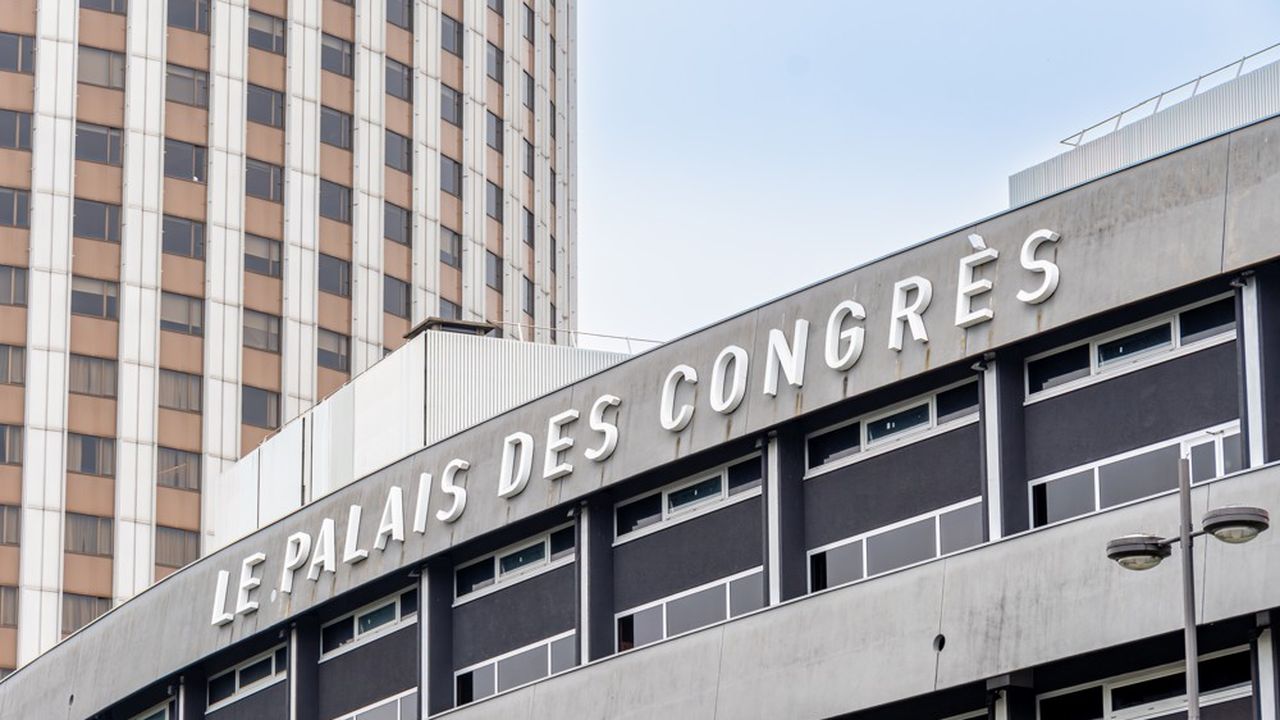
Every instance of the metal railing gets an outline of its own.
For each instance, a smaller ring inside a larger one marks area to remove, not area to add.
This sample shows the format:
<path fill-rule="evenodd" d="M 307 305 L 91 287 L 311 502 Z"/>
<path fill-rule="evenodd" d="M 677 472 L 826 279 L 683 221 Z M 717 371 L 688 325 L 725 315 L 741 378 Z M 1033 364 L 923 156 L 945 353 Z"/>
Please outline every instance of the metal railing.
<path fill-rule="evenodd" d="M 1175 87 L 1162 92 L 1064 139 L 1059 143 L 1072 147 L 1078 147 L 1087 142 L 1116 131 L 1130 123 L 1153 115 L 1161 109 L 1186 100 L 1243 74 L 1249 61 L 1255 61 L 1255 68 L 1267 63 L 1258 61 L 1260 57 L 1280 48 L 1279 42 Z M 1280 52 L 1276 52 L 1271 60 L 1280 59 Z"/>
<path fill-rule="evenodd" d="M 519 339 L 524 339 L 524 330 L 544 330 L 557 333 L 565 333 L 574 339 L 577 346 L 597 350 L 620 351 L 613 347 L 583 345 L 582 338 L 612 340 L 619 341 L 625 344 L 626 354 L 634 354 L 652 349 L 665 343 L 665 341 L 647 339 L 635 337 L 577 330 L 570 330 L 563 328 L 554 328 L 549 326 L 533 325 L 517 322 L 502 321 L 498 323 L 506 329 L 516 329 L 514 335 Z M 634 344 L 642 345 L 638 350 Z"/>

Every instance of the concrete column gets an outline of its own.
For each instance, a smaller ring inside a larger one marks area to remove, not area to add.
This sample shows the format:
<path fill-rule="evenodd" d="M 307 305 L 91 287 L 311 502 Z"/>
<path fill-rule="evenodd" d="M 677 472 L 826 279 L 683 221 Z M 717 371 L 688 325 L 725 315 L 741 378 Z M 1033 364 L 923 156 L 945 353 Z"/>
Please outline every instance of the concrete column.
<path fill-rule="evenodd" d="M 204 716 L 205 701 L 207 696 L 207 678 L 197 666 L 181 676 L 178 690 L 177 713 L 178 720 L 202 720 Z"/>
<path fill-rule="evenodd" d="M 289 720 L 302 720 L 318 717 L 318 664 L 320 652 L 320 630 L 319 623 L 311 617 L 304 617 L 289 630 L 288 643 L 289 665 L 288 672 L 289 694 L 288 704 L 289 712 Z"/>
<path fill-rule="evenodd" d="M 1262 364 L 1262 333 L 1259 294 L 1259 279 L 1252 274 L 1236 281 L 1237 330 L 1238 354 L 1240 361 L 1241 424 L 1246 468 L 1261 465 L 1265 456 L 1265 443 L 1266 425 L 1263 407 L 1263 389 L 1265 382 Z"/>
<path fill-rule="evenodd" d="M 453 658 L 452 637 L 453 565 L 451 560 L 446 556 L 428 562 L 424 571 L 423 587 L 426 591 L 420 598 L 419 623 L 427 625 L 422 631 L 424 635 L 425 653 L 421 660 L 424 666 L 420 707 L 429 715 L 453 708 Z"/>
<path fill-rule="evenodd" d="M 442 62 L 440 0 L 414 0 L 414 58 L 413 217 L 412 237 L 413 281 L 411 322 L 415 325 L 426 318 L 439 314 L 440 263 L 439 258 L 440 228 L 440 192 L 441 78 Z"/>
<path fill-rule="evenodd" d="M 1252 276 L 1242 294 L 1245 306 L 1242 310 L 1251 314 L 1253 319 L 1247 319 L 1248 326 L 1255 328 L 1253 334 L 1257 346 L 1247 343 L 1241 347 L 1251 347 L 1256 356 L 1256 373 L 1246 375 L 1246 381 L 1252 381 L 1250 389 L 1256 388 L 1258 403 L 1253 412 L 1257 413 L 1257 434 L 1261 449 L 1257 456 L 1251 455 L 1250 462 L 1255 465 L 1280 460 L 1280 379 L 1280 328 L 1280 263 L 1261 268 Z M 1254 425 L 1251 413 L 1250 426 Z"/>
<path fill-rule="evenodd" d="M 804 532 L 804 435 L 793 428 L 782 430 L 770 437 L 765 447 L 765 467 L 766 552 L 767 602 L 771 605 L 807 594 L 807 562 Z"/>
<path fill-rule="evenodd" d="M 354 123 L 352 209 L 351 368 L 352 377 L 382 359 L 383 279 L 383 193 L 385 166 L 385 45 L 386 26 L 385 3 L 381 2 L 356 3 L 354 91 Z"/>
<path fill-rule="evenodd" d="M 585 634 L 582 663 L 609 656 L 614 653 L 613 548 L 613 506 L 607 499 L 593 498 L 583 507 L 581 537 L 585 537 L 586 556 L 579 569 L 583 584 L 583 604 L 578 632 Z"/>
<path fill-rule="evenodd" d="M 1030 673 L 1025 671 L 988 679 L 987 688 L 992 700 L 988 707 L 988 720 L 1036 720 L 1037 716 L 1034 690 Z"/>
<path fill-rule="evenodd" d="M 1278 701 L 1280 697 L 1280 677 L 1278 669 L 1280 658 L 1272 627 L 1268 626 L 1260 629 L 1257 637 L 1251 645 L 1254 669 L 1253 692 L 1255 704 L 1255 719 L 1260 720 L 1276 720 L 1280 713 L 1280 707 Z"/>
<path fill-rule="evenodd" d="M 991 360 L 983 366 L 979 380 L 980 402 L 980 429 L 983 445 L 982 465 L 984 478 L 983 497 L 986 514 L 985 522 L 986 528 L 985 539 L 989 541 L 1001 538 L 1004 534 L 1003 497 L 1000 468 L 1000 413 L 998 373 L 995 360 Z"/>
<path fill-rule="evenodd" d="M 993 540 L 1028 529 L 1030 525 L 1025 455 L 1025 435 L 1023 431 L 1023 403 L 1025 395 L 1023 375 L 1023 359 L 1021 355 L 1003 354 L 998 358 L 989 357 L 984 359 L 985 368 L 980 377 L 980 426 L 984 444 L 983 465 L 985 473 L 984 498 L 988 512 L 987 521 L 988 539 Z"/>

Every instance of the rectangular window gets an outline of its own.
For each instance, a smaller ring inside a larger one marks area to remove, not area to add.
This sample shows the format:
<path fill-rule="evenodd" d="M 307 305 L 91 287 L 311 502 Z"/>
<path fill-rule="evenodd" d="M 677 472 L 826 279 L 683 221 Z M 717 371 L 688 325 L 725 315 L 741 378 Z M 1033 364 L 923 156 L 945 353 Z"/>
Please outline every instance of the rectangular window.
<path fill-rule="evenodd" d="M 384 201 L 384 238 L 405 246 L 410 246 L 412 238 L 412 215 L 410 211 L 388 201 Z"/>
<path fill-rule="evenodd" d="M 574 526 L 568 525 L 529 539 L 494 553 L 460 565 L 455 570 L 455 599 L 459 599 L 490 586 L 526 579 L 537 571 L 559 566 L 575 558 L 575 544 L 576 530 Z"/>
<path fill-rule="evenodd" d="M 413 0 L 387 0 L 386 5 L 386 9 L 387 21 L 401 28 L 413 32 Z"/>
<path fill-rule="evenodd" d="M 553 140 L 556 136 L 556 126 L 557 116 L 555 103 L 550 101 L 549 122 L 549 128 L 550 136 Z"/>
<path fill-rule="evenodd" d="M 78 46 L 78 82 L 114 89 L 123 89 L 125 81 L 125 55 L 103 49 L 86 46 Z"/>
<path fill-rule="evenodd" d="M 251 10 L 248 19 L 248 46 L 269 52 L 283 55 L 286 51 L 286 32 L 287 25 L 286 20 L 263 13 Z"/>
<path fill-rule="evenodd" d="M 160 369 L 158 391 L 159 398 L 158 403 L 160 407 L 179 411 L 199 413 L 202 409 L 202 377 L 196 374 L 192 374 L 166 369 Z"/>
<path fill-rule="evenodd" d="M 78 554 L 102 556 L 111 556 L 113 547 L 112 538 L 112 519 L 108 518 L 71 512 L 65 512 L 65 551 Z"/>
<path fill-rule="evenodd" d="M 557 273 L 557 246 L 555 236 L 549 234 L 548 241 L 548 257 L 549 269 L 552 274 Z"/>
<path fill-rule="evenodd" d="M 196 336 L 203 336 L 203 299 L 167 292 L 162 292 L 161 299 L 161 312 L 160 325 L 161 329 Z"/>
<path fill-rule="evenodd" d="M 161 486 L 185 490 L 199 491 L 201 485 L 201 454 L 165 447 L 158 447 L 157 462 L 157 484 Z"/>
<path fill-rule="evenodd" d="M 30 113 L 0 109 L 0 148 L 5 148 L 21 150 L 31 150 L 31 127 L 32 117 Z"/>
<path fill-rule="evenodd" d="M 164 567 L 177 568 L 184 567 L 199 558 L 199 533 L 192 531 L 157 525 L 155 531 L 155 563 Z"/>
<path fill-rule="evenodd" d="M 69 365 L 69 392 L 101 397 L 114 398 L 117 392 L 117 365 L 116 360 L 75 354 L 71 354 Z"/>
<path fill-rule="evenodd" d="M 534 77 L 527 72 L 523 72 L 524 82 L 523 105 L 531 111 L 535 109 L 535 94 L 536 86 Z"/>
<path fill-rule="evenodd" d="M 553 206 L 556 204 L 557 182 L 557 176 L 556 171 L 553 169 L 549 171 L 550 177 L 550 181 L 548 186 L 548 190 L 550 202 Z"/>
<path fill-rule="evenodd" d="M 182 180 L 202 183 L 206 182 L 206 148 L 173 139 L 165 138 L 164 172 L 166 176 Z"/>
<path fill-rule="evenodd" d="M 1172 348 L 1172 328 L 1170 324 L 1162 324 L 1157 326 L 1138 331 L 1110 341 L 1099 343 L 1096 348 L 1098 365 L 1102 367 L 1110 363 L 1129 361 L 1153 351 Z"/>
<path fill-rule="evenodd" d="M 480 663 L 455 673 L 455 705 L 461 706 L 489 696 L 497 692 L 504 692 L 570 669 L 576 665 L 576 642 L 574 630 L 561 635 Z"/>
<path fill-rule="evenodd" d="M 264 87 L 248 83 L 247 88 L 246 114 L 248 122 L 253 122 L 281 129 L 284 125 L 285 111 L 285 98 L 283 93 Z"/>
<path fill-rule="evenodd" d="M 4 265 L 0 265 L 0 305 L 23 306 L 27 305 L 27 272 L 25 268 Z"/>
<path fill-rule="evenodd" d="M 526 176 L 533 178 L 535 170 L 535 150 L 534 145 L 527 140 L 521 140 L 524 144 L 524 166 L 523 171 Z"/>
<path fill-rule="evenodd" d="M 165 214 L 162 225 L 162 248 L 165 253 L 201 260 L 204 258 L 204 242 L 205 226 L 202 222 Z"/>
<path fill-rule="evenodd" d="M 15 586 L 0 586 L 0 626 L 9 627 L 16 627 L 18 614 L 18 588 Z"/>
<path fill-rule="evenodd" d="M 536 294 L 534 282 L 526 276 L 523 277 L 524 305 L 524 312 L 531 317 L 535 317 Z"/>
<path fill-rule="evenodd" d="M 288 653 L 287 646 L 282 644 L 244 661 L 233 667 L 210 678 L 207 684 L 207 710 L 211 711 L 219 709 L 250 693 L 283 680 L 286 676 L 288 667 Z"/>
<path fill-rule="evenodd" d="M 550 50 L 549 55 L 549 64 L 551 72 L 556 72 L 556 38 L 552 35 L 549 39 L 549 46 Z"/>
<path fill-rule="evenodd" d="M 502 50 L 491 43 L 486 43 L 486 71 L 488 76 L 499 84 L 503 83 L 504 58 Z"/>
<path fill-rule="evenodd" d="M 119 129 L 81 122 L 77 122 L 75 148 L 77 160 L 120 166 L 122 162 L 122 135 Z M 27 116 L 27 147 L 29 150 L 30 130 L 30 116 Z M 0 123 L 1 130 L 4 123 Z"/>
<path fill-rule="evenodd" d="M 411 139 L 390 130 L 385 130 L 385 164 L 393 169 L 410 174 L 412 173 L 413 151 Z"/>
<path fill-rule="evenodd" d="M 280 325 L 280 317 L 251 310 L 246 308 L 243 312 L 243 342 L 245 347 L 276 353 L 280 351 L 281 334 Z"/>
<path fill-rule="evenodd" d="M 351 267 L 349 262 L 336 257 L 321 253 L 319 257 L 319 267 L 318 286 L 321 291 L 345 297 L 350 297 L 351 289 Z"/>
<path fill-rule="evenodd" d="M 246 195 L 274 202 L 281 202 L 283 198 L 283 168 L 275 165 L 250 158 L 245 158 L 246 173 L 245 186 Z"/>
<path fill-rule="evenodd" d="M 244 262 L 246 271 L 271 277 L 280 277 L 282 268 L 282 245 L 280 241 L 246 233 L 244 239 L 245 253 Z"/>
<path fill-rule="evenodd" d="M 486 181 L 486 214 L 499 222 L 503 222 L 503 207 L 504 201 L 502 188 L 490 181 Z"/>
<path fill-rule="evenodd" d="M 331 182 L 322 178 L 320 182 L 320 215 L 344 223 L 351 223 L 351 188 Z"/>
<path fill-rule="evenodd" d="M 556 307 L 554 303 L 549 303 L 549 313 L 548 324 L 550 331 L 550 338 L 553 343 L 557 341 L 557 335 L 558 317 Z"/>
<path fill-rule="evenodd" d="M 350 150 L 352 143 L 352 116 L 341 111 L 321 105 L 321 121 L 320 138 L 321 142 L 343 149 Z"/>
<path fill-rule="evenodd" d="M 72 433 L 67 433 L 67 468 L 69 472 L 105 476 L 113 476 L 115 468 L 115 439 Z"/>
<path fill-rule="evenodd" d="M 489 147 L 499 152 L 503 152 L 503 123 L 502 119 L 493 113 L 486 111 L 486 142 Z"/>
<path fill-rule="evenodd" d="M 0 226 L 7 226 L 21 228 L 27 228 L 29 224 L 29 192 L 24 190 L 0 187 Z"/>
<path fill-rule="evenodd" d="M 113 282 L 90 278 L 73 276 L 71 288 L 71 312 L 75 314 L 114 320 L 118 318 L 118 285 Z"/>
<path fill-rule="evenodd" d="M 649 604 L 620 614 L 616 618 L 617 652 L 623 652 L 704 627 L 764 607 L 763 572 L 759 567 Z"/>
<path fill-rule="evenodd" d="M 486 251 L 485 280 L 487 286 L 499 292 L 503 291 L 503 261 L 501 257 L 490 251 Z"/>
<path fill-rule="evenodd" d="M 13 505 L 0 505 L 0 544 L 7 545 L 17 545 L 20 541 L 20 530 L 21 508 Z"/>
<path fill-rule="evenodd" d="M 127 5 L 126 0 L 79 0 L 79 6 L 83 9 L 90 9 L 119 14 L 125 14 Z"/>
<path fill-rule="evenodd" d="M 504 0 L 486 0 L 488 7 L 499 15 L 504 15 Z"/>
<path fill-rule="evenodd" d="M 463 57 L 463 28 L 462 23 L 446 14 L 442 14 L 442 49 L 460 58 Z"/>
<path fill-rule="evenodd" d="M 408 283 L 389 275 L 385 275 L 383 284 L 384 290 L 384 312 L 406 319 L 410 317 L 411 301 L 411 288 Z"/>
<path fill-rule="evenodd" d="M 446 192 L 460 198 L 462 195 L 462 165 L 448 156 L 441 154 L 441 189 Z"/>
<path fill-rule="evenodd" d="M 351 43 L 338 37 L 322 33 L 321 62 L 322 69 L 347 77 L 351 77 L 353 69 L 353 48 Z"/>
<path fill-rule="evenodd" d="M 752 455 L 699 475 L 691 482 L 682 480 L 663 489 L 619 504 L 615 508 L 615 537 L 619 539 L 636 531 L 684 516 L 694 508 L 715 506 L 728 499 L 749 497 L 748 491 L 760 488 L 763 482 L 763 469 L 759 455 Z"/>
<path fill-rule="evenodd" d="M 83 595 L 63 591 L 61 600 L 62 604 L 62 634 L 68 635 L 80 629 L 111 609 L 111 598 Z"/>
<path fill-rule="evenodd" d="M 349 337 L 319 327 L 317 338 L 317 361 L 319 366 L 342 372 L 348 372 L 350 368 L 350 341 Z"/>
<path fill-rule="evenodd" d="M 523 207 L 522 212 L 524 223 L 524 243 L 531 247 L 535 247 L 535 233 L 536 227 L 534 215 L 527 207 Z"/>
<path fill-rule="evenodd" d="M 446 85 L 442 84 L 441 96 L 442 106 L 441 114 L 443 120 L 452 124 L 458 127 L 462 127 L 463 123 L 463 101 L 462 94 L 458 91 Z"/>
<path fill-rule="evenodd" d="M 23 428 L 19 426 L 0 424 L 0 464 L 21 465 L 23 456 Z"/>
<path fill-rule="evenodd" d="M 207 34 L 209 30 L 209 0 L 168 0 L 168 25 Z"/>
<path fill-rule="evenodd" d="M 34 52 L 35 38 L 31 36 L 0 32 L 0 71 L 32 74 L 34 69 Z"/>
<path fill-rule="evenodd" d="M 23 385 L 25 381 L 25 348 L 20 346 L 0 345 L 0 384 Z"/>
<path fill-rule="evenodd" d="M 116 243 L 120 243 L 121 229 L 121 208 L 117 205 L 76 198 L 73 207 L 73 236 Z"/>
<path fill-rule="evenodd" d="M 868 444 L 877 441 L 915 429 L 926 428 L 930 425 L 930 405 L 926 402 L 875 420 L 869 420 L 865 423 Z"/>
<path fill-rule="evenodd" d="M 527 4 L 523 4 L 524 22 L 523 32 L 525 39 L 532 43 L 535 42 L 536 16 L 534 9 Z"/>
<path fill-rule="evenodd" d="M 442 319 L 449 320 L 461 320 L 461 307 L 457 304 L 440 297 L 438 316 Z"/>
<path fill-rule="evenodd" d="M 416 588 L 406 590 L 326 624 L 321 630 L 321 655 L 322 659 L 338 650 L 382 635 L 416 619 L 418 612 L 418 594 Z"/>
<path fill-rule="evenodd" d="M 279 406 L 279 395 L 275 392 L 246 385 L 242 385 L 242 420 L 245 424 L 270 429 L 278 428 L 280 423 Z"/>
<path fill-rule="evenodd" d="M 176 65 L 168 64 L 166 72 L 166 100 L 202 108 L 208 108 L 209 88 L 208 74 L 203 71 Z"/>
<path fill-rule="evenodd" d="M 1234 296 L 1224 298 L 1181 312 L 1179 316 L 1179 344 L 1184 345 L 1228 333 L 1234 333 L 1236 309 Z"/>
<path fill-rule="evenodd" d="M 385 60 L 385 82 L 387 94 L 412 103 L 413 73 L 411 68 L 388 57 Z"/>
<path fill-rule="evenodd" d="M 440 259 L 446 265 L 457 268 L 461 268 L 462 260 L 462 235 L 446 227 L 440 226 Z"/>

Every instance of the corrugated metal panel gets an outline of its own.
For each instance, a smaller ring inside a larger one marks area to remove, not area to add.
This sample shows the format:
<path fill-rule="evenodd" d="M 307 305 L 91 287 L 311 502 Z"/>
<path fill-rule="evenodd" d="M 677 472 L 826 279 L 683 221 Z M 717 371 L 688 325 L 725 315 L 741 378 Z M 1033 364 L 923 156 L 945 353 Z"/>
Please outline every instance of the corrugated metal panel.
<path fill-rule="evenodd" d="M 242 458 L 221 475 L 213 498 L 215 505 L 210 516 L 211 526 L 205 540 L 203 552 L 209 554 L 256 530 L 259 526 L 257 516 L 259 467 L 261 446 Z"/>
<path fill-rule="evenodd" d="M 262 526 L 282 517 L 298 507 L 301 501 L 303 437 L 304 423 L 294 422 L 287 425 L 267 443 L 263 444 L 256 452 L 259 457 L 259 479 L 257 496 L 258 502 L 257 525 Z"/>
<path fill-rule="evenodd" d="M 320 403 L 308 415 L 311 425 L 308 449 L 311 461 L 310 493 L 307 501 L 314 500 L 353 481 L 354 387 L 348 384 Z"/>
<path fill-rule="evenodd" d="M 1191 144 L 1266 118 L 1280 114 L 1280 62 L 1274 62 L 1160 111 L 1009 177 L 1010 206 L 1016 207 Z"/>
<path fill-rule="evenodd" d="M 423 350 L 424 336 L 420 335 L 409 342 L 410 347 L 393 353 L 365 372 L 356 377 L 351 384 L 354 392 L 354 443 L 352 459 L 353 479 L 364 476 L 413 453 L 423 447 L 423 416 L 425 372 Z"/>

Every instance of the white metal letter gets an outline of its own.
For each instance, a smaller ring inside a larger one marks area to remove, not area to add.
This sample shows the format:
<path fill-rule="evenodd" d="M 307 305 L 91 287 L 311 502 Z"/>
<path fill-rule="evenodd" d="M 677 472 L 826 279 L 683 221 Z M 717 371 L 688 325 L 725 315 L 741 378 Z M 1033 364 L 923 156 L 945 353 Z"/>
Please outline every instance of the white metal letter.
<path fill-rule="evenodd" d="M 229 583 L 229 572 L 225 570 L 220 570 L 217 577 L 215 595 L 214 599 L 211 623 L 214 626 L 221 626 L 231 622 L 234 618 L 233 614 L 225 611 L 226 599 L 226 595 Z"/>
<path fill-rule="evenodd" d="M 404 542 L 404 524 L 402 490 L 398 485 L 394 485 L 390 488 L 375 540 L 374 545 L 375 549 L 384 550 L 389 540 Z"/>
<path fill-rule="evenodd" d="M 358 535 L 362 509 L 360 505 L 350 505 L 344 548 L 343 562 L 353 564 L 362 561 L 368 557 L 368 550 L 358 548 Z"/>
<path fill-rule="evenodd" d="M 735 345 L 731 345 L 724 348 L 716 358 L 712 371 L 709 402 L 713 411 L 723 414 L 730 414 L 739 406 L 745 395 L 748 369 L 748 355 L 745 349 Z M 731 362 L 733 369 L 733 376 L 727 395 L 725 390 L 728 367 Z"/>
<path fill-rule="evenodd" d="M 426 532 L 432 474 L 424 472 L 420 474 L 417 495 L 415 505 L 415 511 L 413 525 L 413 532 L 422 534 Z"/>
<path fill-rule="evenodd" d="M 974 268 L 998 259 L 999 252 L 993 248 L 988 248 L 980 235 L 973 234 L 969 236 L 970 243 L 977 252 L 963 257 L 959 262 L 955 320 L 956 327 L 965 328 L 993 319 L 993 309 L 989 307 L 971 310 L 971 300 L 976 296 L 990 291 L 994 285 L 990 279 L 973 280 Z"/>
<path fill-rule="evenodd" d="M 295 532 L 287 539 L 285 556 L 280 585 L 280 592 L 291 594 L 295 571 L 305 564 L 311 545 L 311 538 L 309 534 L 304 532 Z"/>
<path fill-rule="evenodd" d="M 256 611 L 259 606 L 259 602 L 250 599 L 250 593 L 261 584 L 260 578 L 255 577 L 253 573 L 255 567 L 265 561 L 266 557 L 264 553 L 258 552 L 245 558 L 242 562 L 241 572 L 237 597 L 236 614 L 248 614 Z"/>
<path fill-rule="evenodd" d="M 764 385 L 764 393 L 771 396 L 776 396 L 778 387 L 778 372 L 780 367 L 788 383 L 797 388 L 803 386 L 809 322 L 803 319 L 796 319 L 791 343 L 789 347 L 786 338 L 781 330 L 775 328 L 769 330 Z"/>
<path fill-rule="evenodd" d="M 437 512 L 436 518 L 442 522 L 451 523 L 457 520 L 465 509 L 467 498 L 467 493 L 465 488 L 455 484 L 455 477 L 458 472 L 469 470 L 469 462 L 459 459 L 454 459 L 449 462 L 442 474 L 440 487 L 443 492 L 452 497 L 452 506 L 447 510 L 441 510 Z"/>
<path fill-rule="evenodd" d="M 599 448 L 589 448 L 583 452 L 587 459 L 597 462 L 602 462 L 612 455 L 617 445 L 619 433 L 616 425 L 605 420 L 604 413 L 608 408 L 620 406 L 621 399 L 608 393 L 598 398 L 592 407 L 589 418 L 589 426 L 591 430 L 604 434 L 604 440 Z"/>
<path fill-rule="evenodd" d="M 1028 304 L 1040 304 L 1053 295 L 1058 285 L 1060 272 L 1058 266 L 1050 260 L 1037 260 L 1035 256 L 1038 248 L 1046 242 L 1057 242 L 1061 236 L 1057 233 L 1044 228 L 1031 234 L 1023 243 L 1020 254 L 1020 261 L 1023 268 L 1032 272 L 1045 274 L 1041 284 L 1035 291 L 1026 291 L 1020 290 L 1017 294 L 1017 299 Z"/>
<path fill-rule="evenodd" d="M 904 322 L 909 325 L 913 339 L 920 342 L 928 342 L 927 333 L 921 315 L 930 305 L 932 294 L 932 285 L 928 279 L 918 276 L 912 276 L 894 283 L 889 348 L 896 351 L 902 351 L 903 331 Z M 907 302 L 908 292 L 913 289 L 917 292 L 909 306 Z"/>
<path fill-rule="evenodd" d="M 845 329 L 844 325 L 846 318 L 865 321 L 866 315 L 864 305 L 852 300 L 847 300 L 838 304 L 829 317 L 826 333 L 825 350 L 825 362 L 832 370 L 845 371 L 853 367 L 859 360 L 863 350 L 865 334 L 864 328 L 860 325 Z M 843 353 L 840 349 L 841 342 L 849 342 Z"/>
<path fill-rule="evenodd" d="M 518 496 L 525 488 L 531 475 L 533 442 L 532 436 L 524 432 L 516 432 L 507 436 L 504 442 L 498 492 L 500 498 L 509 498 Z"/>
<path fill-rule="evenodd" d="M 680 364 L 671 370 L 664 381 L 661 397 L 660 421 L 663 428 L 672 432 L 680 432 L 688 425 L 692 418 L 694 410 L 693 406 L 689 404 L 682 404 L 677 414 L 675 406 L 676 392 L 681 381 L 696 385 L 698 378 L 696 370 L 688 365 Z"/>
<path fill-rule="evenodd" d="M 573 438 L 561 435 L 561 430 L 564 426 L 577 420 L 580 413 L 575 409 L 569 409 L 554 416 L 548 421 L 547 436 L 547 446 L 545 451 L 543 475 L 544 479 L 553 480 L 569 475 L 573 470 L 573 464 L 566 462 L 560 462 L 560 454 L 570 449 L 574 444 Z"/>
<path fill-rule="evenodd" d="M 335 554 L 335 524 L 332 518 L 324 518 L 313 548 L 307 578 L 313 581 L 318 580 L 322 572 L 334 573 L 336 569 Z"/>

